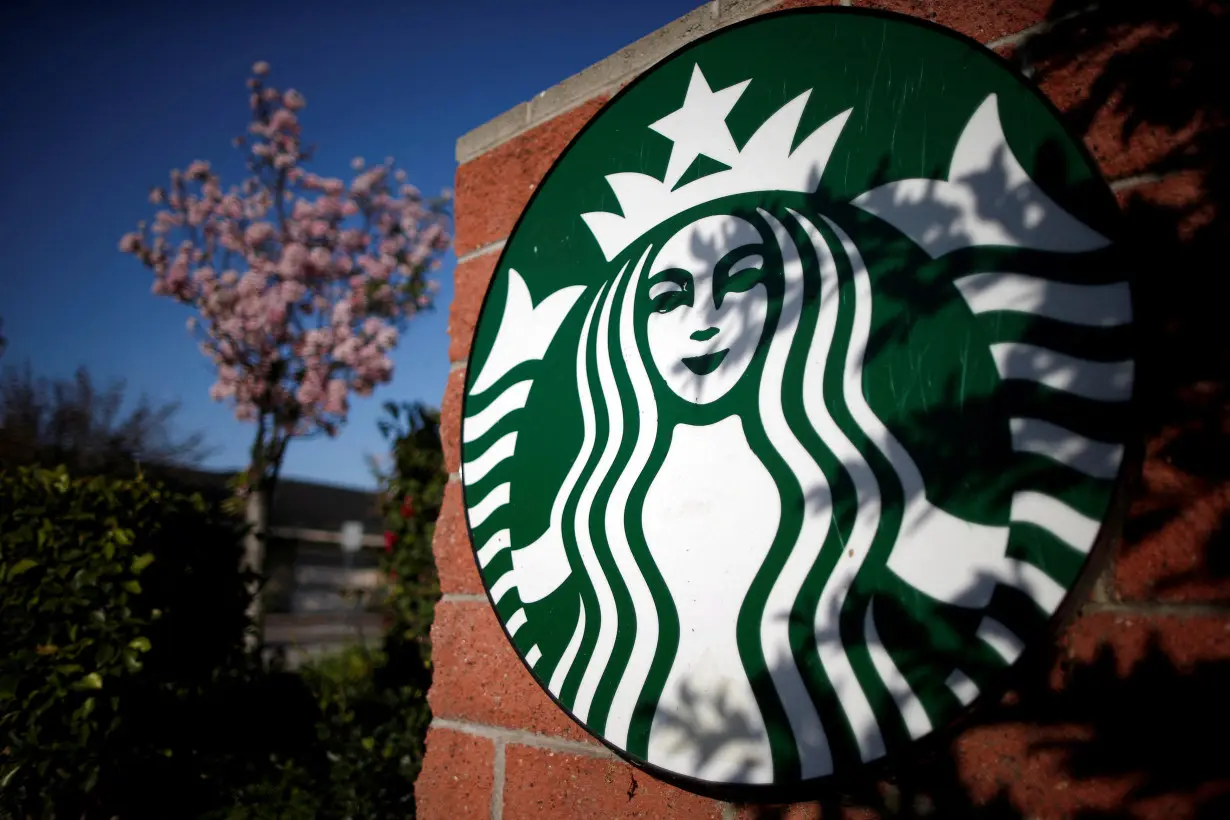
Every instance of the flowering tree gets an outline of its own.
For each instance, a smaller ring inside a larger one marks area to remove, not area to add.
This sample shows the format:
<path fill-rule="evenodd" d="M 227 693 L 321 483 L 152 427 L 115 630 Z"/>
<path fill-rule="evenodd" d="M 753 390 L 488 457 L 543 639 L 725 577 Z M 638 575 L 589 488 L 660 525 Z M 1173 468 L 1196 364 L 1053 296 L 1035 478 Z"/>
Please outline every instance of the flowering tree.
<path fill-rule="evenodd" d="M 406 321 L 430 305 L 435 283 L 427 278 L 450 241 L 444 198 L 427 202 L 389 159 L 369 169 L 360 157 L 351 162 L 356 175 L 350 180 L 319 176 L 304 169 L 312 150 L 302 141 L 299 114 L 307 102 L 297 90 L 274 88 L 267 80 L 269 65 L 258 61 L 248 81 L 252 122 L 234 144 L 246 153 L 248 177 L 226 189 L 207 161 L 193 161 L 184 171 L 171 170 L 169 187 L 152 189 L 149 202 L 159 207 L 153 220 L 121 238 L 119 249 L 138 258 L 154 275 L 152 291 L 195 309 L 187 327 L 199 338 L 201 350 L 218 369 L 210 397 L 231 404 L 238 419 L 256 424 L 249 465 L 239 487 L 255 532 L 263 535 L 269 502 L 288 443 L 297 436 L 336 435 L 346 420 L 351 393 L 365 396 L 393 376 L 390 354 Z M 264 552 L 257 536 L 248 549 L 248 564 L 259 572 Z"/>

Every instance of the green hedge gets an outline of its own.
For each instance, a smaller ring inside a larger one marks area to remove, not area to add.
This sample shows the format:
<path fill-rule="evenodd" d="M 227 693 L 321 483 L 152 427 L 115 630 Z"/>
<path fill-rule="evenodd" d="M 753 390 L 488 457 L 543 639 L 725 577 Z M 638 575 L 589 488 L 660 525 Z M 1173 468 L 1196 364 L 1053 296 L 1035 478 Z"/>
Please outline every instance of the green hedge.
<path fill-rule="evenodd" d="M 267 668 L 244 648 L 249 579 L 239 572 L 243 531 L 215 502 L 181 492 L 147 477 L 72 477 L 64 468 L 0 471 L 0 819 L 207 818 L 214 820 L 406 818 L 414 815 L 412 784 L 420 766 L 430 712 L 424 699 L 431 679 L 427 630 L 436 587 L 429 542 L 443 487 L 435 417 L 417 417 L 404 428 L 389 431 L 400 468 L 387 480 L 386 511 L 395 543 L 384 565 L 400 579 L 389 602 L 389 628 L 379 652 L 356 647 L 292 673 Z"/>
<path fill-rule="evenodd" d="M 243 651 L 247 594 L 239 571 L 240 529 L 198 496 L 185 495 L 141 476 L 131 479 L 70 477 L 64 469 L 24 468 L 0 474 L 0 813 L 12 817 L 160 817 L 225 816 L 251 784 L 277 782 L 287 760 L 308 777 L 326 772 L 328 760 L 316 740 L 317 706 L 298 676 L 269 673 Z"/>

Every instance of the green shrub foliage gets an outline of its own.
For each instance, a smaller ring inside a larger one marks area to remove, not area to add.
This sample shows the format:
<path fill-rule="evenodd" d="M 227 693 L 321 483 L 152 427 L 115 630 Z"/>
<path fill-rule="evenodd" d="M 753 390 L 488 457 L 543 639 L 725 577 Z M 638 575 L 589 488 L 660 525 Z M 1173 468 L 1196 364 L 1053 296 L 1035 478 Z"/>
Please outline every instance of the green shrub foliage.
<path fill-rule="evenodd" d="M 412 785 L 420 767 L 430 714 L 425 695 L 430 682 L 429 619 L 438 590 L 430 544 L 445 485 L 436 413 L 416 406 L 391 408 L 383 429 L 394 455 L 393 471 L 381 477 L 389 546 L 384 564 L 391 577 L 386 635 L 378 651 L 357 646 L 292 673 L 270 668 L 244 648 L 249 578 L 239 571 L 243 528 L 218 505 L 142 475 L 75 477 L 62 467 L 0 470 L 0 820 L 35 818 L 207 818 L 217 820 L 406 818 L 414 815 Z"/>
<path fill-rule="evenodd" d="M 277 751 L 313 749 L 315 710 L 313 700 L 296 677 L 268 674 L 243 651 L 246 593 L 239 569 L 240 529 L 197 496 L 184 495 L 146 478 L 71 477 L 64 469 L 25 468 L 0 474 L 0 814 L 16 817 L 86 817 L 191 816 L 196 810 L 228 804 L 239 785 L 275 776 Z"/>

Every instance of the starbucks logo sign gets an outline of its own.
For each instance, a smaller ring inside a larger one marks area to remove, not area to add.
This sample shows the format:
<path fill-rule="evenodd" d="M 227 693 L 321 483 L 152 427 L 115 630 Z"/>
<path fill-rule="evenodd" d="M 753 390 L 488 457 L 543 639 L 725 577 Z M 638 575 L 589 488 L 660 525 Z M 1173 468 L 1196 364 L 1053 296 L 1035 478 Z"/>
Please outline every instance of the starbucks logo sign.
<path fill-rule="evenodd" d="M 949 722 L 1041 639 L 1079 578 L 1108 515 L 1124 450 L 1133 380 L 1131 297 L 1124 261 L 1113 244 L 1116 204 L 1093 164 L 1040 94 L 990 52 L 954 34 L 905 18 L 842 9 L 780 13 L 723 30 L 677 52 L 616 96 L 566 150 L 535 194 L 503 251 L 480 317 L 466 379 L 462 455 L 465 504 L 483 580 L 509 638 L 537 680 L 573 718 L 636 764 L 689 785 L 779 788 L 847 772 L 903 749 Z"/>

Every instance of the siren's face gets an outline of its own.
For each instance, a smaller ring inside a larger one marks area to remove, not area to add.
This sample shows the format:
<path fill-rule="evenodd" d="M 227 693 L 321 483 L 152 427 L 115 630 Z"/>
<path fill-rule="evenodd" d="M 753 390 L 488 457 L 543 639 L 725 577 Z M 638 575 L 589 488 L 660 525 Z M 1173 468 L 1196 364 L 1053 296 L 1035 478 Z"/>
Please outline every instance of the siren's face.
<path fill-rule="evenodd" d="M 647 281 L 650 306 L 647 333 L 651 358 L 669 387 L 683 399 L 698 404 L 707 404 L 725 396 L 745 373 L 764 330 L 768 296 L 761 274 L 764 266 L 764 239 L 751 223 L 732 215 L 709 216 L 688 225 L 669 239 L 658 254 Z"/>

